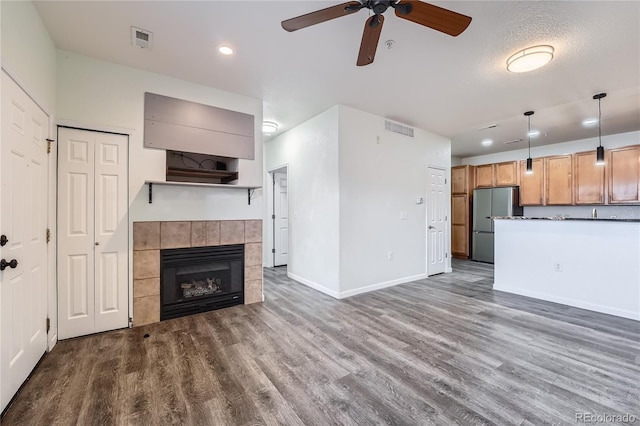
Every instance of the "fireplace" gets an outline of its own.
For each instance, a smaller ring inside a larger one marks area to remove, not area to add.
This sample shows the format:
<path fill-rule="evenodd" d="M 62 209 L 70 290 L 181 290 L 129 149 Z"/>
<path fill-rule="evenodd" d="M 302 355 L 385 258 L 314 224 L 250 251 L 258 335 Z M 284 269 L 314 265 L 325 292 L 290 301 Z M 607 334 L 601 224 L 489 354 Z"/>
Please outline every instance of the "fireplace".
<path fill-rule="evenodd" d="M 244 303 L 244 244 L 170 249 L 160 250 L 160 320 L 164 320 L 213 310 L 232 306 Z"/>

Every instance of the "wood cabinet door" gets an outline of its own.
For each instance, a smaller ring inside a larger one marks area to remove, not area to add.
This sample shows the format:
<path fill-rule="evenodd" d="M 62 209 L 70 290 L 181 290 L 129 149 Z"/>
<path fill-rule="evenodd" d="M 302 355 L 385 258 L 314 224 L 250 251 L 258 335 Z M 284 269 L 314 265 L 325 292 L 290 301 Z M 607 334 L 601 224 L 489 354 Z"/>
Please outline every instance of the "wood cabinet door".
<path fill-rule="evenodd" d="M 469 231 L 470 221 L 470 210 L 469 195 L 452 195 L 452 218 L 451 222 L 452 238 L 452 255 L 461 258 L 468 258 L 469 254 L 469 241 L 470 235 Z"/>
<path fill-rule="evenodd" d="M 477 188 L 488 187 L 494 187 L 494 164 L 486 164 L 486 165 L 475 166 L 475 183 Z"/>
<path fill-rule="evenodd" d="M 609 154 L 609 204 L 617 204 L 640 203 L 640 145 L 636 145 L 617 149 L 612 149 Z"/>
<path fill-rule="evenodd" d="M 526 161 L 520 161 L 520 206 L 528 206 L 543 205 L 544 185 L 544 167 L 542 158 L 533 159 L 533 173 L 529 174 L 526 174 Z"/>
<path fill-rule="evenodd" d="M 495 186 L 514 186 L 518 185 L 518 165 L 517 161 L 512 161 L 508 162 L 497 163 L 494 165 L 495 169 Z"/>
<path fill-rule="evenodd" d="M 468 186 L 468 180 L 469 166 L 457 166 L 451 168 L 451 182 L 452 180 L 451 188 L 452 194 L 467 194 L 469 189 Z"/>
<path fill-rule="evenodd" d="M 605 199 L 605 171 L 606 165 L 596 165 L 596 150 L 591 151 L 576 153 L 573 157 L 574 204 L 578 205 L 587 204 L 603 204 Z"/>
<path fill-rule="evenodd" d="M 572 155 L 567 155 L 544 157 L 545 165 L 545 205 L 572 205 L 573 197 L 572 191 L 573 187 L 572 176 Z"/>

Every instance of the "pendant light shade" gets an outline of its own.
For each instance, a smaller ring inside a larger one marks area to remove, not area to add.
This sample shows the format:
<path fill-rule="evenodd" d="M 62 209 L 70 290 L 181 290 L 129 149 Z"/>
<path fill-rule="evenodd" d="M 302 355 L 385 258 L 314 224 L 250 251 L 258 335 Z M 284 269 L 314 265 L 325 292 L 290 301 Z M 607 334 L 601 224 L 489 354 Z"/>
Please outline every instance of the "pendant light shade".
<path fill-rule="evenodd" d="M 528 147 L 529 153 L 528 157 L 526 161 L 526 174 L 532 174 L 533 172 L 533 159 L 532 161 L 530 150 L 531 146 L 530 142 L 531 136 L 531 117 L 534 113 L 534 111 L 528 111 L 523 114 L 528 118 L 528 130 L 527 134 L 528 140 Z"/>
<path fill-rule="evenodd" d="M 601 132 L 601 99 L 606 97 L 606 93 L 600 93 L 593 96 L 593 99 L 598 99 L 598 108 L 599 112 L 598 119 L 599 141 L 599 145 L 596 152 L 596 165 L 604 165 L 605 161 L 604 148 L 602 147 Z"/>

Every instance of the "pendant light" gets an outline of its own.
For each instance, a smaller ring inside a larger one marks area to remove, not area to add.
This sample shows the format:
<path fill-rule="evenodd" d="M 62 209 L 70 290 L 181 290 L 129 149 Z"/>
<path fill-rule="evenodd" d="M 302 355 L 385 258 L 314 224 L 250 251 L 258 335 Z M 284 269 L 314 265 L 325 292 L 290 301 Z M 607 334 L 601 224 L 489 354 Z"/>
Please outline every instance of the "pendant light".
<path fill-rule="evenodd" d="M 528 147 L 529 153 L 528 157 L 526 161 L 526 174 L 532 174 L 533 172 L 533 165 L 530 150 L 531 146 L 530 142 L 531 136 L 531 128 L 530 124 L 531 120 L 531 115 L 533 115 L 535 111 L 528 111 L 523 114 L 528 118 L 528 130 L 527 134 L 528 140 Z"/>
<path fill-rule="evenodd" d="M 599 141 L 599 145 L 596 151 L 596 165 L 605 165 L 605 156 L 604 149 L 602 145 L 601 136 L 601 99 L 606 97 L 606 93 L 600 93 L 593 96 L 593 99 L 598 99 L 598 106 L 599 114 L 598 119 Z"/>

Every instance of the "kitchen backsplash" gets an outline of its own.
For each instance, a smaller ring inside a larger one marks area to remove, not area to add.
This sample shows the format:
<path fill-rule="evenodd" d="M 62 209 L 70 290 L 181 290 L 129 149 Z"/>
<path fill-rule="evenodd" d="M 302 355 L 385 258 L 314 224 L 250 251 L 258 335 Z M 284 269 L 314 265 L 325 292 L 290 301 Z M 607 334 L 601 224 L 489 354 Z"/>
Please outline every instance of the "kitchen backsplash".
<path fill-rule="evenodd" d="M 610 218 L 614 216 L 619 219 L 640 219 L 640 206 L 636 205 L 632 206 L 609 206 L 602 205 L 598 206 L 590 205 L 588 206 L 542 206 L 524 207 L 524 211 L 523 215 L 529 217 L 541 217 L 562 216 L 576 218 L 582 218 L 591 217 L 593 208 L 596 208 L 598 218 Z"/>

